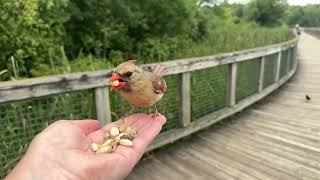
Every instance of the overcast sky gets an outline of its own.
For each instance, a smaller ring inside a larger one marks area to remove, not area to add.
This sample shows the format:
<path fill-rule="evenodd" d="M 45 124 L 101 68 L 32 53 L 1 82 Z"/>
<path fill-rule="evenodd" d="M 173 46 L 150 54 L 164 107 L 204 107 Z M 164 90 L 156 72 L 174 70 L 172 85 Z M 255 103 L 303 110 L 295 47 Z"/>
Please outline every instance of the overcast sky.
<path fill-rule="evenodd" d="M 320 4 L 320 0 L 288 0 L 288 3 L 291 5 L 299 5 L 314 4 Z M 229 0 L 228 2 L 232 3 L 233 2 L 245 2 L 243 3 L 250 1 L 248 0 Z"/>

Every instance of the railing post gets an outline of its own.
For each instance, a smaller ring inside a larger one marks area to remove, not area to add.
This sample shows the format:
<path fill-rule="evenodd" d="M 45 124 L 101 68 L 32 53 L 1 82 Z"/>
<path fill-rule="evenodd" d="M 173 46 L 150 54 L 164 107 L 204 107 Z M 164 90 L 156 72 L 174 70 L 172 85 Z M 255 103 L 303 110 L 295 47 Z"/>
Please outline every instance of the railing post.
<path fill-rule="evenodd" d="M 233 64 L 229 64 L 228 78 L 227 87 L 227 105 L 231 107 L 235 105 L 236 103 L 236 89 L 237 71 L 237 63 L 231 63 Z"/>
<path fill-rule="evenodd" d="M 275 82 L 278 82 L 280 78 L 281 63 L 282 51 L 281 49 L 278 54 L 277 62 L 276 69 Z"/>
<path fill-rule="evenodd" d="M 262 58 L 261 56 L 260 64 L 260 68 L 259 81 L 258 86 L 259 84 L 258 92 L 261 92 L 263 89 L 264 83 L 264 79 L 265 63 L 265 56 L 263 56 Z"/>
<path fill-rule="evenodd" d="M 178 122 L 178 123 L 180 127 L 184 127 L 191 123 L 191 100 L 190 87 L 191 89 L 190 82 L 190 73 L 188 72 L 184 72 L 186 73 L 179 74 L 179 85 L 180 103 L 180 116 Z"/>
<path fill-rule="evenodd" d="M 102 126 L 106 124 L 111 122 L 111 113 L 109 97 L 109 92 L 107 87 L 99 87 L 94 89 L 95 105 L 97 117 L 98 120 Z"/>
<path fill-rule="evenodd" d="M 287 64 L 286 74 L 288 74 L 290 70 L 290 63 L 292 59 L 291 60 L 292 54 L 292 48 L 288 48 L 287 50 L 288 50 Z"/>

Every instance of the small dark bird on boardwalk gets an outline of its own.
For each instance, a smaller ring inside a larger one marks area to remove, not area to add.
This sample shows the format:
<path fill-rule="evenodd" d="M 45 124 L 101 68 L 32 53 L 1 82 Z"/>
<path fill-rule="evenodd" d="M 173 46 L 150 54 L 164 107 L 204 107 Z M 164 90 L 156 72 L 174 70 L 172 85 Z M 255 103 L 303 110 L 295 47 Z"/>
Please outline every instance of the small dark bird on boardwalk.
<path fill-rule="evenodd" d="M 312 99 L 311 98 L 308 94 L 306 95 L 305 96 L 306 102 L 308 102 Z"/>

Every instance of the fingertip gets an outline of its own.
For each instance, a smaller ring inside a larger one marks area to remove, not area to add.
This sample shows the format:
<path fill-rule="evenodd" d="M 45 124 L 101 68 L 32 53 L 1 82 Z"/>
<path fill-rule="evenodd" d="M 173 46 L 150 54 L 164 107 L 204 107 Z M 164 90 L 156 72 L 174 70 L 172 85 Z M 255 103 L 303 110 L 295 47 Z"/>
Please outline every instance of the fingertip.
<path fill-rule="evenodd" d="M 157 121 L 159 121 L 162 126 L 166 123 L 167 120 L 165 116 L 161 114 L 158 114 L 155 119 Z"/>

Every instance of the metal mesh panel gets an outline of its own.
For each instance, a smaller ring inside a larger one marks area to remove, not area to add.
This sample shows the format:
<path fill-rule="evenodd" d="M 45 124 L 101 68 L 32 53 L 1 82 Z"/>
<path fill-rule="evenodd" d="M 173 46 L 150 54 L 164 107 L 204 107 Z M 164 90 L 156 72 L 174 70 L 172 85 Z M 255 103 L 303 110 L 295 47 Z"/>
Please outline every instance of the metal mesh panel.
<path fill-rule="evenodd" d="M 258 88 L 259 74 L 259 64 L 260 59 L 254 59 L 250 60 L 244 61 L 238 63 L 236 88 L 236 100 L 237 102 L 257 92 Z"/>
<path fill-rule="evenodd" d="M 170 76 L 166 76 L 165 78 L 168 88 L 163 97 L 157 104 L 158 109 L 160 113 L 166 116 L 167 120 L 166 125 L 162 128 L 162 132 L 165 131 L 176 128 L 177 122 L 176 124 L 178 117 L 179 119 L 179 103 L 178 76 L 176 75 L 172 75 Z M 110 99 L 112 115 L 112 120 L 115 121 L 122 117 L 124 115 L 130 110 L 132 106 L 127 102 L 125 100 L 122 96 L 119 91 L 115 91 L 110 94 Z M 135 113 L 150 113 L 149 108 L 144 108 L 142 109 L 137 109 L 133 112 Z M 151 109 L 152 111 L 153 113 L 153 109 Z"/>
<path fill-rule="evenodd" d="M 290 54 L 291 52 L 290 57 L 289 68 L 290 72 L 293 68 L 295 60 L 295 49 L 296 49 L 294 46 L 292 49 L 291 47 Z"/>
<path fill-rule="evenodd" d="M 192 72 L 191 83 L 191 110 L 192 120 L 195 120 L 203 116 L 222 108 L 226 106 L 226 96 L 227 76 L 228 66 L 226 65 L 220 66 Z"/>
<path fill-rule="evenodd" d="M 265 59 L 264 76 L 263 87 L 265 88 L 269 86 L 274 83 L 275 78 L 276 70 L 278 55 L 279 54 L 271 54 L 273 55 L 266 56 Z"/>
<path fill-rule="evenodd" d="M 94 109 L 92 93 L 87 90 L 86 91 L 82 91 L 52 96 L 43 97 L 35 99 L 19 101 L 8 104 L 0 104 L 0 180 L 14 167 L 21 157 L 34 136 L 54 121 L 62 119 L 83 119 L 94 118 Z"/>
<path fill-rule="evenodd" d="M 280 74 L 280 78 L 286 75 L 287 71 L 288 59 L 288 50 L 284 50 L 286 51 L 282 51 L 281 58 Z"/>

